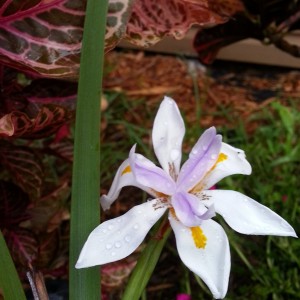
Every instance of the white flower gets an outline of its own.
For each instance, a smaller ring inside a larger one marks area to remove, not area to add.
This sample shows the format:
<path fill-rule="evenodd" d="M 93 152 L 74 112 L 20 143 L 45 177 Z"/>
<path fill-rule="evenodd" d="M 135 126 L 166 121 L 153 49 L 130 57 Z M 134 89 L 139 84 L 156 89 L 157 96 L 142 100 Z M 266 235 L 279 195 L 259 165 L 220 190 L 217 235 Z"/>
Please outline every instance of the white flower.
<path fill-rule="evenodd" d="M 171 98 L 165 97 L 155 118 L 152 136 L 154 151 L 162 167 L 158 167 L 142 155 L 135 153 L 135 145 L 131 150 L 128 158 L 121 165 L 118 170 L 108 194 L 101 197 L 101 204 L 104 209 L 108 209 L 117 198 L 122 188 L 129 185 L 136 186 L 144 190 L 155 199 L 134 207 L 122 216 L 116 218 L 103 223 L 93 230 L 83 248 L 75 268 L 81 268 L 104 264 L 121 259 L 131 254 L 142 242 L 145 236 L 157 220 L 168 210 L 170 223 L 175 235 L 178 252 L 183 263 L 206 283 L 215 298 L 220 299 L 225 297 L 227 291 L 230 271 L 230 253 L 228 239 L 222 227 L 210 218 L 215 217 L 215 212 L 221 215 L 231 228 L 245 234 L 291 236 L 296 237 L 295 231 L 287 222 L 271 210 L 248 197 L 238 192 L 226 190 L 208 190 L 216 183 L 225 177 L 234 174 L 241 174 L 250 175 L 251 167 L 246 159 L 243 151 L 222 142 L 222 137 L 216 134 L 216 129 L 212 127 L 204 132 L 191 151 L 188 159 L 180 169 L 182 140 L 185 132 L 184 124 L 176 103 Z"/>

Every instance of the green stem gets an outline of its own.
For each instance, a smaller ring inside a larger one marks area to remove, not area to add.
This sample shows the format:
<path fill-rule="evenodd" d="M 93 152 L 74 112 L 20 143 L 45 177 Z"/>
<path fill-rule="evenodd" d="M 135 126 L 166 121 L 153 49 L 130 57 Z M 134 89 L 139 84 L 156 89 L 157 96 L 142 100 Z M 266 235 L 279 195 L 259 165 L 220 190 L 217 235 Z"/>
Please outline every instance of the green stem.
<path fill-rule="evenodd" d="M 1 268 L 0 275 L 0 289 L 3 293 L 4 299 L 11 299 L 26 300 L 26 298 L 19 278 L 9 251 L 1 231 L 0 232 L 0 264 Z"/>
<path fill-rule="evenodd" d="M 122 300 L 139 300 L 153 272 L 159 258 L 162 250 L 164 246 L 171 231 L 171 227 L 165 228 L 168 222 L 168 221 L 165 217 L 159 226 L 159 223 L 154 229 L 154 236 L 160 236 L 159 240 L 154 238 L 149 241 L 146 247 L 142 252 L 135 268 L 130 278 L 125 290 Z M 160 235 L 160 231 L 164 231 L 162 238 Z"/>
<path fill-rule="evenodd" d="M 74 159 L 73 168 L 72 191 L 70 242 L 70 299 L 87 300 L 100 300 L 100 272 L 98 267 L 76 270 L 74 267 L 79 255 L 81 249 L 90 232 L 99 224 L 100 218 L 99 195 L 100 173 L 100 104 L 101 94 L 105 29 L 108 0 L 88 0 L 85 19 L 80 68 L 75 130 Z"/>

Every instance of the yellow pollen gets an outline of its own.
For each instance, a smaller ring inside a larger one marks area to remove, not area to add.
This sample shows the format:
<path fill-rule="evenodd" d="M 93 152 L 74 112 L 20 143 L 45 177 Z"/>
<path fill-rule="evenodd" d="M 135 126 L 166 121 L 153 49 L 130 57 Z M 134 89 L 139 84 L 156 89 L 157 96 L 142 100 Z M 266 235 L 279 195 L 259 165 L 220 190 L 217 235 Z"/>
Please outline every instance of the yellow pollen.
<path fill-rule="evenodd" d="M 198 248 L 202 248 L 204 249 L 206 245 L 207 241 L 207 239 L 202 230 L 200 227 L 192 227 L 190 228 L 195 245 Z"/>
<path fill-rule="evenodd" d="M 127 173 L 130 173 L 131 171 L 131 169 L 129 165 L 122 171 L 121 176 Z"/>

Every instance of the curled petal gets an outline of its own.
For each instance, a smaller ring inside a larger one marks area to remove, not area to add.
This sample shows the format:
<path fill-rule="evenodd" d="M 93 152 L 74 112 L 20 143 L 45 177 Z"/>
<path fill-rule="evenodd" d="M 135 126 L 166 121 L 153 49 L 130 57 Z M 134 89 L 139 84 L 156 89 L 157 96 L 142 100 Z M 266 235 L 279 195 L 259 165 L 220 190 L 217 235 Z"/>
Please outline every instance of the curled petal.
<path fill-rule="evenodd" d="M 179 255 L 184 264 L 204 281 L 216 299 L 221 299 L 225 297 L 227 291 L 230 271 L 230 253 L 228 239 L 222 227 L 212 220 L 204 221 L 201 227 L 202 230 L 207 239 L 205 248 L 197 248 L 191 232 L 190 228 L 186 227 L 176 220 L 170 215 L 170 223 L 174 231 L 176 239 L 176 243 Z"/>
<path fill-rule="evenodd" d="M 177 105 L 174 100 L 168 97 L 164 97 L 164 99 L 161 104 L 154 121 L 152 136 L 153 145 L 155 153 L 163 169 L 171 175 L 172 175 L 173 169 L 170 173 L 170 166 L 174 166 L 175 170 L 175 174 L 178 175 L 181 161 L 182 152 L 181 148 L 182 146 L 182 142 L 185 132 L 185 128 L 184 123 Z"/>
<path fill-rule="evenodd" d="M 122 216 L 116 218 L 105 222 L 101 224 L 92 231 L 83 247 L 75 267 L 78 268 L 82 268 L 105 264 L 108 263 L 119 260 L 128 256 L 139 246 L 150 229 L 163 214 L 167 208 L 161 206 L 159 200 L 153 200 L 134 207 Z"/>
<path fill-rule="evenodd" d="M 220 135 L 216 135 L 216 130 L 213 126 L 203 133 L 193 148 L 190 153 L 189 158 L 182 167 L 177 181 L 178 189 L 184 191 L 189 191 L 200 182 L 209 170 L 213 167 L 216 162 L 218 158 L 221 147 L 222 141 L 221 143 L 222 138 Z"/>
<path fill-rule="evenodd" d="M 208 189 L 224 178 L 231 175 L 236 174 L 250 175 L 252 171 L 251 165 L 249 163 L 246 158 L 245 153 L 243 150 L 233 147 L 223 142 L 221 148 L 219 157 L 216 164 L 211 171 L 207 174 L 203 180 L 202 189 Z"/>
<path fill-rule="evenodd" d="M 203 201 L 205 203 L 209 205 L 214 204 L 216 212 L 220 214 L 228 224 L 231 227 L 236 231 L 243 234 L 264 235 L 269 235 L 288 236 L 297 237 L 297 236 L 293 228 L 282 218 L 270 209 L 254 200 L 238 192 L 222 190 L 209 190 L 202 193 L 207 200 Z"/>
<path fill-rule="evenodd" d="M 135 153 L 135 145 L 130 152 L 130 156 L 129 160 L 130 162 L 130 166 L 137 182 L 143 186 L 145 186 L 154 191 L 160 193 L 167 195 L 172 195 L 176 187 L 175 183 L 171 176 L 162 169 L 158 167 L 153 163 L 149 160 L 143 156 Z"/>
<path fill-rule="evenodd" d="M 172 196 L 171 203 L 177 217 L 185 226 L 190 227 L 197 226 L 201 225 L 202 221 L 209 219 L 215 216 L 213 204 L 208 210 L 197 197 L 191 194 L 182 192 L 178 192 Z"/>
<path fill-rule="evenodd" d="M 126 186 L 135 186 L 140 188 L 144 190 L 153 196 L 155 196 L 152 191 L 148 188 L 137 182 L 137 181 L 130 168 L 129 163 L 129 159 L 126 159 L 121 165 L 117 171 L 110 189 L 107 195 L 105 195 L 101 196 L 100 201 L 102 208 L 105 210 L 109 209 L 112 203 L 116 200 L 119 195 L 122 188 Z"/>

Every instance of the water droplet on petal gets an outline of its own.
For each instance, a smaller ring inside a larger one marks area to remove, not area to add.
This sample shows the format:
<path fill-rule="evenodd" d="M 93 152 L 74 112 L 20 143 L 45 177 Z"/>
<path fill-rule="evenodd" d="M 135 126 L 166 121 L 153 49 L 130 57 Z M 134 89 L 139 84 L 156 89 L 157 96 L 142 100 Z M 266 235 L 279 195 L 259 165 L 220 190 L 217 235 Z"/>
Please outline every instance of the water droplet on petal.
<path fill-rule="evenodd" d="M 174 161 L 178 158 L 180 154 L 179 150 L 175 149 L 173 149 L 172 151 L 171 149 L 170 157 L 172 161 Z"/>
<path fill-rule="evenodd" d="M 198 151 L 197 149 L 193 149 L 191 153 L 194 155 L 195 155 L 199 152 Z"/>
<path fill-rule="evenodd" d="M 211 157 L 211 159 L 216 159 L 217 157 L 217 155 L 216 154 L 212 154 Z"/>
<path fill-rule="evenodd" d="M 123 222 L 122 221 L 122 218 L 118 218 L 117 221 L 119 223 Z"/>
<path fill-rule="evenodd" d="M 169 99 L 168 102 L 168 104 L 173 105 L 173 101 Z"/>
<path fill-rule="evenodd" d="M 114 256 L 116 255 L 116 252 L 112 251 L 114 252 L 111 252 L 111 255 Z"/>
<path fill-rule="evenodd" d="M 136 230 L 139 228 L 139 224 L 136 224 L 132 227 Z"/>
<path fill-rule="evenodd" d="M 167 127 L 168 123 L 167 120 L 166 122 L 165 120 L 164 125 L 166 125 Z"/>
<path fill-rule="evenodd" d="M 207 146 L 203 146 L 202 148 L 205 152 L 208 148 Z"/>
<path fill-rule="evenodd" d="M 130 235 L 126 235 L 124 239 L 125 239 L 126 242 L 130 242 L 131 240 L 131 236 Z"/>
<path fill-rule="evenodd" d="M 122 244 L 120 244 L 122 243 L 118 241 L 117 242 L 116 241 L 114 245 L 116 248 L 120 248 Z"/>
<path fill-rule="evenodd" d="M 112 248 L 112 244 L 107 244 L 106 246 L 106 250 L 107 248 L 108 250 Z"/>
<path fill-rule="evenodd" d="M 107 233 L 107 229 L 102 229 L 102 231 L 104 234 Z"/>
<path fill-rule="evenodd" d="M 113 225 L 109 225 L 108 228 L 110 230 L 111 230 L 115 227 Z"/>

